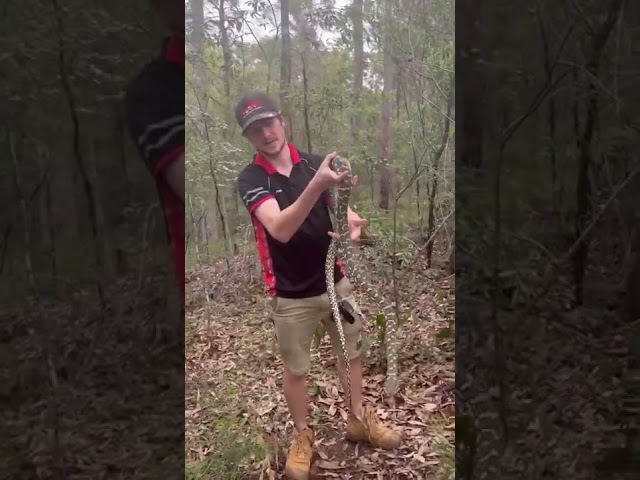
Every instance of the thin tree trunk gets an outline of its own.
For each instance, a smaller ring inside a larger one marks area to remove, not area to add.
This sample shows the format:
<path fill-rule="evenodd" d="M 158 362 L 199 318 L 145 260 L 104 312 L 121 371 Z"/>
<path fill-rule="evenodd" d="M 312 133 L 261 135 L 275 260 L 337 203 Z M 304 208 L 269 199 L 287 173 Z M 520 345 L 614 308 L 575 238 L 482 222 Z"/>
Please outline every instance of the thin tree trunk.
<path fill-rule="evenodd" d="M 88 144 L 89 154 L 87 160 L 87 169 L 90 176 L 93 187 L 93 191 L 95 196 L 95 212 L 97 227 L 103 254 L 104 272 L 109 276 L 106 278 L 112 278 L 115 273 L 115 263 L 113 258 L 115 251 L 112 247 L 112 242 L 109 231 L 106 227 L 105 213 L 101 199 L 102 197 L 100 183 L 100 176 L 97 172 L 97 164 L 95 156 L 96 154 L 94 146 L 93 139 L 89 137 Z"/>
<path fill-rule="evenodd" d="M 463 8 L 458 17 L 462 20 L 457 26 L 457 31 L 464 32 L 456 42 L 461 50 L 466 55 L 459 57 L 457 70 L 462 78 L 466 79 L 458 88 L 461 94 L 461 100 L 457 117 L 461 134 L 457 136 L 460 143 L 460 158 L 461 164 L 472 168 L 479 168 L 483 165 L 484 126 L 485 118 L 483 109 L 486 79 L 483 66 L 479 61 L 483 56 L 484 33 L 481 29 L 481 25 L 486 24 L 485 20 L 486 0 L 462 2 Z"/>
<path fill-rule="evenodd" d="M 10 150 L 9 155 L 13 171 L 14 189 L 15 187 L 23 228 L 23 246 L 25 274 L 31 288 L 34 293 L 37 289 L 34 277 L 32 255 L 33 248 L 31 240 L 31 216 L 28 209 L 23 187 L 20 177 L 18 156 L 16 148 L 15 141 L 13 134 L 8 132 L 9 142 L 9 146 Z"/>
<path fill-rule="evenodd" d="M 58 71 L 62 88 L 66 99 L 71 124 L 73 128 L 72 140 L 73 148 L 73 154 L 82 183 L 84 193 L 88 206 L 89 221 L 91 228 L 97 272 L 95 284 L 100 306 L 100 314 L 104 320 L 106 306 L 102 282 L 103 266 L 97 222 L 97 204 L 93 188 L 85 167 L 80 145 L 80 124 L 76 108 L 76 103 L 66 69 L 66 63 L 64 39 L 65 32 L 60 9 L 57 0 L 51 0 L 57 23 L 58 45 Z"/>
<path fill-rule="evenodd" d="M 441 144 L 435 156 L 433 163 L 433 169 L 432 182 L 430 190 L 427 231 L 427 238 L 430 239 L 426 248 L 427 260 L 427 264 L 430 268 L 433 249 L 433 239 L 430 238 L 435 230 L 435 200 L 438 187 L 438 182 L 439 176 L 438 171 L 442 157 L 445 151 L 449 139 L 450 121 L 452 113 L 454 101 L 454 86 L 451 84 L 449 95 L 447 101 L 446 114 L 443 123 L 442 139 Z"/>
<path fill-rule="evenodd" d="M 207 81 L 206 68 L 202 49 L 204 41 L 204 4 L 203 0 L 189 0 L 192 19 L 192 28 L 189 39 L 192 48 L 195 53 L 193 60 L 194 74 L 194 80 L 199 90 L 206 92 Z M 208 98 L 205 93 L 201 106 L 203 111 L 207 111 L 208 105 Z M 221 9 L 224 0 L 219 0 Z"/>
<path fill-rule="evenodd" d="M 591 57 L 587 65 L 587 70 L 589 74 L 589 81 L 587 105 L 587 112 L 584 131 L 581 141 L 577 190 L 577 202 L 578 208 L 576 217 L 575 240 L 580 238 L 588 224 L 591 211 L 591 185 L 589 179 L 589 171 L 592 161 L 591 145 L 598 113 L 599 90 L 597 84 L 601 56 L 618 16 L 623 0 L 614 0 L 607 18 L 597 33 L 593 42 Z M 577 249 L 574 258 L 575 303 L 580 306 L 583 300 L 584 278 L 588 260 L 589 242 L 584 240 Z"/>
<path fill-rule="evenodd" d="M 43 233 L 46 229 L 47 247 L 47 252 L 49 259 L 50 271 L 55 284 L 59 286 L 58 277 L 58 270 L 56 254 L 56 235 L 53 220 L 51 185 L 50 177 L 47 173 L 46 177 L 45 190 L 42 200 L 42 217 Z M 46 171 L 46 166 L 48 163 L 45 158 L 45 150 L 43 149 L 38 154 L 38 158 L 41 170 Z"/>
<path fill-rule="evenodd" d="M 307 139 L 308 150 L 309 154 L 313 152 L 312 144 L 312 140 L 309 116 L 308 86 L 307 70 L 306 65 L 305 54 L 301 53 L 302 68 L 303 84 L 303 102 L 305 130 Z"/>
<path fill-rule="evenodd" d="M 289 92 L 291 80 L 291 46 L 290 33 L 289 10 L 289 0 L 281 0 L 281 21 L 282 39 L 281 62 L 280 87 L 280 105 L 286 124 L 285 126 L 287 138 L 292 142 L 294 141 L 293 133 L 292 118 L 289 102 Z"/>
<path fill-rule="evenodd" d="M 550 171 L 552 190 L 552 207 L 554 215 L 558 215 L 561 202 L 561 194 L 557 177 L 556 140 L 556 105 L 554 96 L 549 97 L 548 121 L 550 140 Z M 554 75 L 551 63 L 551 54 L 545 26 L 541 11 L 542 7 L 538 1 L 537 10 L 538 20 L 543 48 L 544 58 L 544 66 L 547 77 L 547 82 L 552 84 Z"/>
<path fill-rule="evenodd" d="M 209 168 L 214 187 L 216 207 L 219 216 L 225 248 L 227 250 L 227 254 L 231 251 L 229 248 L 229 242 L 227 236 L 227 224 L 224 211 L 223 204 L 223 195 L 221 195 L 220 188 L 214 169 L 213 165 L 213 161 L 211 157 L 209 157 Z M 228 268 L 229 266 L 229 255 L 227 255 L 225 257 Z M 211 149 L 210 142 L 209 144 L 209 145 Z"/>
<path fill-rule="evenodd" d="M 354 75 L 352 99 L 354 107 L 351 124 L 354 145 L 359 145 L 359 133 L 362 127 L 362 120 L 360 114 L 360 103 L 363 87 L 363 80 L 365 64 L 363 30 L 363 0 L 354 0 L 352 7 L 353 37 L 354 51 Z"/>
<path fill-rule="evenodd" d="M 231 97 L 231 66 L 232 58 L 228 32 L 225 19 L 225 7 L 224 0 L 219 0 L 219 6 L 218 10 L 219 16 L 219 21 L 218 28 L 219 26 L 221 46 L 223 51 L 223 66 L 224 84 L 225 98 L 228 104 Z M 226 140 L 226 132 L 223 134 Z"/>
<path fill-rule="evenodd" d="M 126 151 L 128 133 L 126 128 L 124 116 L 119 112 L 117 119 L 117 125 L 119 137 L 118 142 L 121 166 L 122 170 L 123 188 L 124 197 L 123 202 L 125 205 L 129 204 L 131 197 L 131 188 L 128 173 L 128 161 Z"/>
<path fill-rule="evenodd" d="M 45 324 L 45 317 L 41 310 L 41 321 L 38 325 L 49 376 L 50 387 L 49 396 L 47 400 L 47 418 L 49 425 L 45 426 L 52 431 L 52 446 L 50 451 L 54 459 L 59 459 L 61 454 L 60 441 L 59 437 L 60 427 L 58 392 L 58 380 L 55 355 L 55 339 L 57 318 L 53 317 Z M 23 241 L 25 273 L 30 290 L 34 298 L 35 305 L 40 305 L 39 298 L 39 292 L 33 269 L 31 233 L 31 218 L 19 172 L 16 147 L 13 135 L 9 133 L 9 142 L 10 150 L 9 155 L 12 165 L 15 187 L 23 225 Z M 54 460 L 53 469 L 59 478 L 65 478 L 66 476 L 62 462 Z"/>
<path fill-rule="evenodd" d="M 385 7 L 385 24 L 383 66 L 384 85 L 383 90 L 382 113 L 382 122 L 379 149 L 379 158 L 380 162 L 379 166 L 380 188 L 379 208 L 386 211 L 389 210 L 392 180 L 391 171 L 389 165 L 389 158 L 391 139 L 391 121 L 393 110 L 392 98 L 394 86 L 394 64 L 391 50 L 392 46 L 390 35 L 392 18 L 392 11 L 393 5 L 392 0 L 386 0 Z"/>

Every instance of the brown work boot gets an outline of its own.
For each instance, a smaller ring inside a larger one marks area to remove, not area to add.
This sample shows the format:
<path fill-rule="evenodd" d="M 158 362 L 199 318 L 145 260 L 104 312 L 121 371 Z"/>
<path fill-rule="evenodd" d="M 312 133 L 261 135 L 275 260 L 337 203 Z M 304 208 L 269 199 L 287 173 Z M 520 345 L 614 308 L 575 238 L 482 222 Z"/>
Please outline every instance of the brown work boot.
<path fill-rule="evenodd" d="M 308 427 L 301 431 L 294 428 L 293 440 L 288 451 L 287 459 L 285 467 L 285 477 L 292 480 L 308 480 L 311 465 L 314 437 L 314 432 Z"/>
<path fill-rule="evenodd" d="M 359 420 L 350 412 L 347 423 L 347 439 L 353 442 L 358 442 L 362 441 L 367 442 L 373 447 L 385 449 L 392 449 L 398 447 L 401 442 L 401 435 L 381 423 L 373 409 L 369 407 L 363 407 L 362 420 Z"/>

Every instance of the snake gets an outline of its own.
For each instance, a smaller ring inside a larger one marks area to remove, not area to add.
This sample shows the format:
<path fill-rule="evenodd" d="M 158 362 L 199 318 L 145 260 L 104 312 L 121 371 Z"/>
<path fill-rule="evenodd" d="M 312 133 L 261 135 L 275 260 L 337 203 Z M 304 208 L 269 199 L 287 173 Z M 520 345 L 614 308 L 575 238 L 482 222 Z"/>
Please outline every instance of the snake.
<path fill-rule="evenodd" d="M 331 169 L 337 174 L 348 172 L 344 180 L 330 189 L 332 209 L 335 222 L 334 231 L 340 238 L 332 238 L 325 263 L 325 272 L 327 287 L 327 292 L 332 313 L 337 329 L 344 361 L 346 377 L 346 403 L 352 411 L 351 396 L 351 379 L 348 354 L 335 285 L 334 272 L 336 260 L 340 260 L 346 272 L 347 277 L 358 288 L 364 291 L 370 299 L 374 301 L 382 311 L 386 320 L 385 341 L 387 365 L 387 373 L 385 385 L 385 390 L 392 395 L 396 394 L 399 386 L 398 373 L 398 355 L 395 346 L 397 331 L 397 318 L 392 303 L 385 300 L 367 280 L 364 275 L 358 267 L 350 242 L 350 234 L 348 222 L 348 215 L 349 201 L 353 184 L 353 178 L 350 164 L 348 160 L 336 155 L 329 164 Z"/>

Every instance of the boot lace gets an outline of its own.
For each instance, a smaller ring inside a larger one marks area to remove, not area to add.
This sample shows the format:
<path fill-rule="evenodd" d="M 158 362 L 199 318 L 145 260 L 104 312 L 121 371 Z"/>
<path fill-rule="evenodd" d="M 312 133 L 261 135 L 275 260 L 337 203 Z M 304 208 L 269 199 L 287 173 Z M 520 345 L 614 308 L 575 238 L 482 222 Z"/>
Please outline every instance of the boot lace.
<path fill-rule="evenodd" d="M 301 432 L 296 431 L 294 435 L 294 448 L 297 456 L 301 456 L 306 453 L 307 449 L 307 440 L 304 434 Z"/>
<path fill-rule="evenodd" d="M 372 429 L 380 425 L 380 422 L 377 416 L 373 410 L 369 408 L 368 407 L 365 411 L 365 417 L 367 421 L 366 422 L 369 429 Z"/>

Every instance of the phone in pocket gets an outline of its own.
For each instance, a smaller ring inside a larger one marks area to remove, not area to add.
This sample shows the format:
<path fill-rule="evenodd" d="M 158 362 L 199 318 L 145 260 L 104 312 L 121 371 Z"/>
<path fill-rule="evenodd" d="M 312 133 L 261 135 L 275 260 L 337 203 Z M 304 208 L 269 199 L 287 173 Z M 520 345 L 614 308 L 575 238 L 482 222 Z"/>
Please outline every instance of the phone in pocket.
<path fill-rule="evenodd" d="M 355 312 L 353 306 L 347 300 L 343 300 L 339 302 L 338 306 L 344 320 L 351 324 L 355 323 Z"/>

